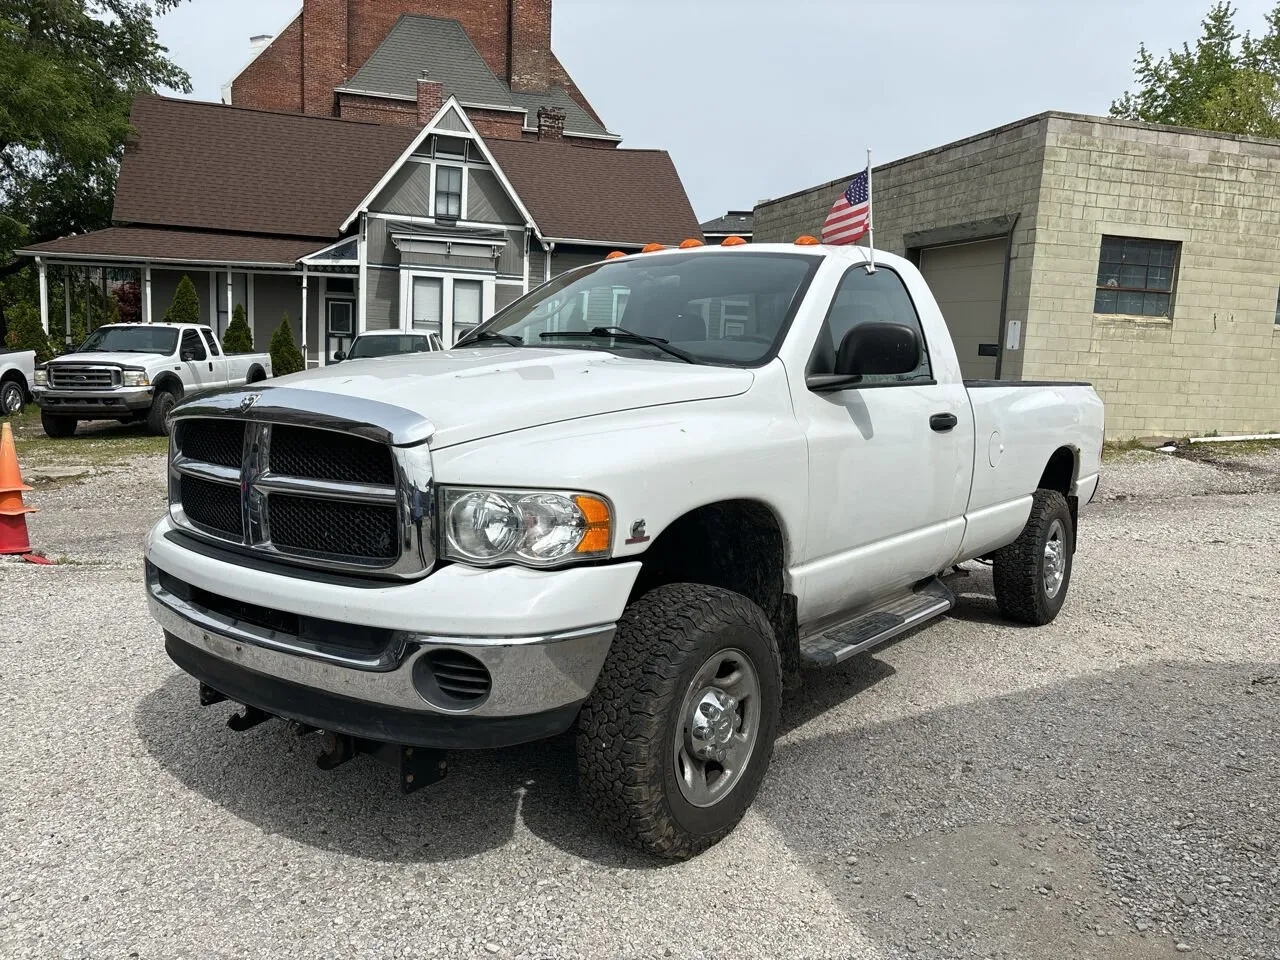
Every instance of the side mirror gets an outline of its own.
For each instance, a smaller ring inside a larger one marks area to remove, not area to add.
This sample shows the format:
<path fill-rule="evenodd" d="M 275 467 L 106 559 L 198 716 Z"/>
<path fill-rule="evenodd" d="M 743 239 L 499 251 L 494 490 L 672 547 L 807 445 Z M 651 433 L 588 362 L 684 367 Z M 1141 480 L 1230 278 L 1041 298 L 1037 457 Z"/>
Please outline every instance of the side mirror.
<path fill-rule="evenodd" d="M 904 324 L 872 322 L 855 325 L 844 337 L 837 351 L 834 373 L 839 376 L 889 375 L 910 373 L 919 366 L 921 354 L 920 341 L 915 331 Z"/>
<path fill-rule="evenodd" d="M 338 351 L 333 354 L 332 362 L 337 363 L 341 362 L 347 357 L 343 351 Z"/>

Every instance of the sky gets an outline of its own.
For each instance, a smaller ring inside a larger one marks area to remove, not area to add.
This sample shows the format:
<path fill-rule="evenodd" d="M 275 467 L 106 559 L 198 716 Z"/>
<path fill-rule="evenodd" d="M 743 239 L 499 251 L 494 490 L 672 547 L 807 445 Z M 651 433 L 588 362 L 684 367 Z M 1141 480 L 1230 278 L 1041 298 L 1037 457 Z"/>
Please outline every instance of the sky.
<path fill-rule="evenodd" d="M 886 162 L 1048 110 L 1105 115 L 1112 101 L 1132 86 L 1132 64 L 1140 42 L 1160 53 L 1196 37 L 1209 0 L 767 0 L 554 0 L 552 48 L 610 128 L 624 138 L 623 147 L 660 147 L 670 151 L 700 221 L 862 170 L 869 148 L 875 163 Z M 189 0 L 157 23 L 161 41 L 192 77 L 194 98 L 212 100 L 247 61 L 250 35 L 278 33 L 300 9 L 301 0 Z M 1236 0 L 1238 27 L 1260 33 L 1274 0 Z"/>

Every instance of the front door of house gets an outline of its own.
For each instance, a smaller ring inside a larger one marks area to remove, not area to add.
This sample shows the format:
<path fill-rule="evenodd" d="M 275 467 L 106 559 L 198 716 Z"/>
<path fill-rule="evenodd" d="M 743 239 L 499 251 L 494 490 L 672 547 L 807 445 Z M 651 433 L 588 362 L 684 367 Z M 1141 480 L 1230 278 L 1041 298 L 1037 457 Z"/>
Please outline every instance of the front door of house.
<path fill-rule="evenodd" d="M 326 298 L 325 307 L 325 356 L 327 362 L 333 362 L 337 352 L 345 354 L 349 351 L 354 338 L 355 324 L 354 312 L 355 302 L 350 299 Z"/>

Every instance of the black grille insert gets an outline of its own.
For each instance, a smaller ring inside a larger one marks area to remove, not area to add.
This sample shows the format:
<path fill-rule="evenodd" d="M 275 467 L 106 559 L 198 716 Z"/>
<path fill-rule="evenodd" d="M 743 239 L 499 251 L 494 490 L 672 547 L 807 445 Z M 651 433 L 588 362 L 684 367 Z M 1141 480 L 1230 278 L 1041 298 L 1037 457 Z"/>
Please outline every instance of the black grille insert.
<path fill-rule="evenodd" d="M 198 419 L 178 422 L 176 444 L 183 455 L 190 459 L 233 468 L 240 468 L 243 454 L 244 424 L 239 422 L 213 419 Z"/>
<path fill-rule="evenodd" d="M 333 501 L 273 493 L 269 499 L 270 535 L 272 543 L 284 552 L 297 551 L 339 559 L 344 558 L 384 565 L 394 561 L 399 554 L 397 534 L 397 511 L 395 507 Z"/>
<path fill-rule="evenodd" d="M 465 709 L 477 706 L 489 696 L 492 682 L 488 669 L 475 657 L 457 650 L 442 650 L 428 653 L 414 663 L 414 683 L 420 694 L 429 702 L 448 709 Z"/>
<path fill-rule="evenodd" d="M 269 458 L 271 473 L 309 479 L 394 486 L 395 477 L 390 448 L 377 442 L 332 431 L 277 425 L 272 428 Z"/>
<path fill-rule="evenodd" d="M 242 536 L 241 500 L 239 487 L 214 482 L 190 476 L 182 475 L 180 483 L 180 492 L 183 511 L 191 522 L 210 531 L 239 540 Z"/>

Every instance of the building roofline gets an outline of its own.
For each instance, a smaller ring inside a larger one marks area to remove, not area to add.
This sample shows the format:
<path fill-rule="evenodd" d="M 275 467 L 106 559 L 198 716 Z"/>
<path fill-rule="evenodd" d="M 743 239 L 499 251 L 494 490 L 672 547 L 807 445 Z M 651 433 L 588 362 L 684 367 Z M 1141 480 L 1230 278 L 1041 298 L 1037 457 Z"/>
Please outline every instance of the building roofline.
<path fill-rule="evenodd" d="M 302 16 L 303 7 L 299 6 L 298 10 L 290 19 L 286 21 L 283 27 L 272 36 L 271 41 L 254 53 L 250 57 L 235 74 L 235 75 L 219 88 L 224 98 L 225 105 L 231 105 L 232 87 L 242 74 L 260 58 L 292 24 Z"/>
<path fill-rule="evenodd" d="M 271 115 L 320 123 L 339 123 L 349 125 L 360 125 L 370 127 L 384 127 L 389 125 L 373 121 L 308 114 L 294 111 L 253 107 L 185 97 L 176 97 L 146 92 L 141 92 L 135 95 L 135 99 L 146 97 L 189 106 L 206 107 L 221 110 L 232 110 L 251 113 Z"/>

